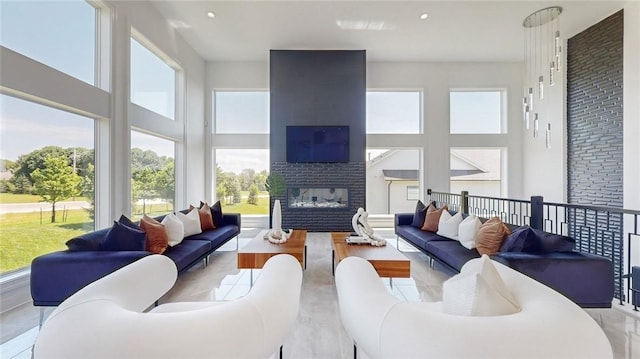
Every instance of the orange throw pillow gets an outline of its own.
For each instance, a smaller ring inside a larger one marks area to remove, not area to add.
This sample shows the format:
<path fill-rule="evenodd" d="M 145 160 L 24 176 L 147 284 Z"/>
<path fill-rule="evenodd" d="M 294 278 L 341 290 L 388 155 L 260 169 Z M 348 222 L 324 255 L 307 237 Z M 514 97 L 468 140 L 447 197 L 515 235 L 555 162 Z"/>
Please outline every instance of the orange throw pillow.
<path fill-rule="evenodd" d="M 448 210 L 448 207 L 446 205 L 439 209 L 436 209 L 431 203 L 428 208 L 425 216 L 425 220 L 421 230 L 433 232 L 437 232 L 438 230 L 439 220 L 444 210 Z"/>
<path fill-rule="evenodd" d="M 205 201 L 198 210 L 200 220 L 201 230 L 203 231 L 217 228 L 214 224 L 211 210 L 208 204 Z M 190 210 L 196 207 L 190 205 L 189 210 Z"/>
<path fill-rule="evenodd" d="M 481 225 L 476 235 L 476 248 L 480 255 L 486 254 L 491 255 L 499 252 L 500 249 L 504 240 L 511 232 L 507 226 L 501 221 L 499 217 L 493 217 Z"/>
<path fill-rule="evenodd" d="M 153 253 L 161 254 L 165 251 L 168 246 L 168 235 L 165 226 L 156 220 L 146 215 L 144 215 L 140 222 L 140 228 L 145 232 L 146 236 L 146 250 Z"/>

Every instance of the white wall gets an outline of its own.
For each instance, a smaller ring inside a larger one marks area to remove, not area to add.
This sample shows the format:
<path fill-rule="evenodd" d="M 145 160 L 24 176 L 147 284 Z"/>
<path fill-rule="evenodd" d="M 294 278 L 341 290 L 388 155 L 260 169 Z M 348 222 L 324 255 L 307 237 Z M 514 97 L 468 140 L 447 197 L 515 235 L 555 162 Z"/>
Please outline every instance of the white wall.
<path fill-rule="evenodd" d="M 368 63 L 367 72 L 367 87 L 379 89 L 418 89 L 424 91 L 424 134 L 406 136 L 372 135 L 367 136 L 368 147 L 384 147 L 381 143 L 389 141 L 394 142 L 401 146 L 425 147 L 423 159 L 424 184 L 423 193 L 429 188 L 439 191 L 449 192 L 450 176 L 449 168 L 450 147 L 506 147 L 508 152 L 507 157 L 507 189 L 505 196 L 520 198 L 522 194 L 522 170 L 520 109 L 521 77 L 522 65 L 515 63 Z M 490 88 L 507 90 L 507 135 L 449 135 L 449 89 L 473 89 Z"/>
<path fill-rule="evenodd" d="M 115 125 L 112 132 L 123 135 L 113 139 L 114 172 L 121 175 L 116 177 L 126 179 L 115 183 L 117 196 L 112 206 L 113 217 L 129 212 L 129 198 L 121 198 L 130 186 L 128 162 L 130 143 L 127 138 L 131 125 L 144 128 L 157 134 L 176 140 L 176 208 L 184 208 L 190 203 L 197 203 L 205 198 L 205 155 L 203 149 L 205 145 L 205 107 L 204 94 L 205 62 L 186 42 L 168 22 L 151 4 L 143 2 L 108 1 L 115 11 L 114 58 L 116 75 L 114 79 Z M 182 70 L 176 88 L 179 98 L 176 104 L 176 121 L 167 120 L 150 111 L 146 111 L 135 105 L 129 106 L 129 40 L 133 27 L 158 50 L 170 58 L 172 62 Z"/>
<path fill-rule="evenodd" d="M 624 121 L 623 126 L 624 130 L 623 179 L 624 208 L 636 210 L 640 210 L 640 78 L 640 2 L 628 2 L 624 8 L 624 53 L 623 66 L 624 70 L 623 79 L 624 86 L 623 93 L 624 108 L 623 113 Z M 632 249 L 632 263 L 640 266 L 640 238 L 636 237 Z M 627 227 L 628 232 L 631 228 Z M 631 226 L 632 223 L 626 223 Z"/>
<path fill-rule="evenodd" d="M 522 65 L 517 63 L 385 63 L 368 62 L 367 67 L 367 88 L 372 89 L 411 89 L 424 91 L 424 133 L 416 135 L 367 135 L 367 147 L 385 148 L 402 147 L 424 148 L 423 163 L 425 188 L 422 189 L 423 198 L 427 188 L 442 191 L 449 191 L 449 146 L 460 148 L 465 147 L 508 147 L 507 191 L 504 196 L 522 198 L 522 167 L 520 110 L 521 77 Z M 486 88 L 507 89 L 507 125 L 508 133 L 503 135 L 449 135 L 449 91 L 454 88 L 461 89 Z M 206 97 L 206 116 L 211 119 L 211 92 L 215 89 L 268 89 L 268 64 L 260 62 L 209 62 L 207 66 Z M 252 136 L 212 135 L 212 143 L 226 147 L 247 148 L 255 148 L 257 142 L 266 148 L 268 144 L 268 136 Z"/>
<path fill-rule="evenodd" d="M 542 195 L 546 201 L 565 202 L 567 197 L 566 188 L 567 181 L 566 154 L 566 81 L 566 76 L 556 77 L 556 85 L 552 87 L 546 86 L 545 100 L 540 104 L 542 120 L 540 124 L 540 137 L 535 140 L 532 136 L 532 130 L 522 133 L 524 173 L 523 194 L 527 197 L 534 195 Z M 623 77 L 624 125 L 624 208 L 640 209 L 640 193 L 638 186 L 640 175 L 640 142 L 636 139 L 640 138 L 640 27 L 640 6 L 638 2 L 629 1 L 624 7 L 624 72 Z M 547 122 L 551 123 L 552 143 L 551 149 L 545 149 L 544 130 Z"/>

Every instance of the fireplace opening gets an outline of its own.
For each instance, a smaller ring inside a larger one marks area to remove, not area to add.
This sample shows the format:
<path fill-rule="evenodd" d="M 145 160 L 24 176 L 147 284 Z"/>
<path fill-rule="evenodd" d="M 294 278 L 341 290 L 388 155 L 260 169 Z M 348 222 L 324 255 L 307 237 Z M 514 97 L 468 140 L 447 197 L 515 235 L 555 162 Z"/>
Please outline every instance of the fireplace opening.
<path fill-rule="evenodd" d="M 342 188 L 327 187 L 317 188 L 311 188 L 289 187 L 287 193 L 288 208 L 301 209 L 309 208 L 316 209 L 324 208 L 329 209 L 344 209 L 349 208 L 348 188 Z"/>

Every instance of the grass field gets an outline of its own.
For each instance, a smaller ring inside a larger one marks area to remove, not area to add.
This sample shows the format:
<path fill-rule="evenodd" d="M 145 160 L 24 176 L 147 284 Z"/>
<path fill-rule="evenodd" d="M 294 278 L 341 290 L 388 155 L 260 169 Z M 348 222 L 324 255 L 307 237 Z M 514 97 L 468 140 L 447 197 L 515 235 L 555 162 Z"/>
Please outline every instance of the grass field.
<path fill-rule="evenodd" d="M 42 201 L 42 197 L 38 196 L 39 195 L 22 194 L 4 193 L 0 193 L 0 203 L 4 204 L 27 203 L 37 203 Z M 83 197 L 75 197 L 75 201 L 84 201 L 87 199 Z M 74 199 L 70 198 L 63 201 L 70 201 Z"/>
<path fill-rule="evenodd" d="M 65 242 L 78 235 L 94 230 L 94 224 L 86 210 L 68 210 L 66 222 L 62 222 L 63 214 L 62 209 L 55 212 L 58 223 L 50 223 L 50 212 L 44 212 L 41 223 L 40 212 L 0 214 L 0 272 L 6 272 L 30 265 L 32 259 L 43 254 L 65 249 Z M 253 205 L 246 203 L 247 193 L 242 193 L 242 202 L 238 204 L 226 204 L 222 200 L 222 207 L 223 213 L 259 214 L 268 215 L 269 211 L 269 198 L 265 191 L 258 198 L 258 205 Z M 40 197 L 28 195 L 0 194 L 0 203 L 31 203 L 38 202 Z M 174 211 L 171 203 L 162 203 L 160 204 L 147 204 L 146 213 L 151 216 L 156 216 Z M 142 205 L 134 205 L 132 219 L 137 220 L 142 217 Z"/>
<path fill-rule="evenodd" d="M 32 259 L 37 256 L 66 248 L 65 242 L 73 237 L 93 230 L 93 222 L 90 218 L 88 212 L 84 210 L 69 210 L 66 222 L 62 222 L 62 211 L 56 212 L 59 223 L 50 223 L 50 213 L 43 215 L 43 221 L 41 225 L 39 212 L 0 214 L 0 272 L 9 271 L 30 265 Z"/>

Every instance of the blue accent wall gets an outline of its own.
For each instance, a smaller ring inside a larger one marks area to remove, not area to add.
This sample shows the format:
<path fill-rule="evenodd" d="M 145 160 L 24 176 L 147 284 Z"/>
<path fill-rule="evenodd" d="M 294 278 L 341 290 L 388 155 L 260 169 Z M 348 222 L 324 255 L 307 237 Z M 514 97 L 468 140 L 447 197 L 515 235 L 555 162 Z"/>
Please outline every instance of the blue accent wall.
<path fill-rule="evenodd" d="M 351 216 L 360 207 L 366 208 L 366 162 L 365 158 L 366 144 L 366 54 L 365 50 L 353 51 L 334 50 L 326 51 L 304 50 L 270 50 L 270 170 L 284 175 L 287 187 L 349 188 L 349 208 L 335 210 L 307 208 L 303 209 L 287 208 L 285 195 L 279 198 L 281 202 L 283 227 L 306 229 L 312 231 L 351 231 Z M 349 126 L 350 163 L 286 163 L 286 129 L 288 125 L 307 126 Z"/>

